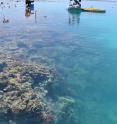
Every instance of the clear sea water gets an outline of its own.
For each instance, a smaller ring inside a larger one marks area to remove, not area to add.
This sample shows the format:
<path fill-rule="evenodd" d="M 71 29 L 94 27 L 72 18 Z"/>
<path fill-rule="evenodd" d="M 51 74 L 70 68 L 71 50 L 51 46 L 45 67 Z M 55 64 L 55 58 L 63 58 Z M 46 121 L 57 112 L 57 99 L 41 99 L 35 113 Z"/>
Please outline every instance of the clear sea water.
<path fill-rule="evenodd" d="M 26 16 L 26 8 L 24 2 L 15 2 L 11 1 L 9 6 L 6 1 L 5 6 L 1 5 L 0 8 L 0 52 L 4 52 L 20 58 L 23 60 L 28 60 L 37 63 L 41 63 L 45 65 L 55 69 L 59 76 L 58 81 L 58 87 L 51 89 L 51 94 L 58 94 L 65 97 L 71 97 L 77 102 L 73 110 L 74 119 L 66 119 L 59 122 L 56 124 L 117 124 L 117 1 L 110 2 L 100 1 L 82 1 L 82 7 L 95 7 L 103 9 L 106 9 L 106 13 L 92 13 L 82 12 L 78 14 L 69 13 L 67 10 L 68 2 L 58 1 L 38 1 L 34 3 L 34 10 L 30 16 Z M 3 18 L 8 19 L 10 23 L 3 23 Z M 0 124 L 7 124 L 4 122 L 0 122 Z"/>

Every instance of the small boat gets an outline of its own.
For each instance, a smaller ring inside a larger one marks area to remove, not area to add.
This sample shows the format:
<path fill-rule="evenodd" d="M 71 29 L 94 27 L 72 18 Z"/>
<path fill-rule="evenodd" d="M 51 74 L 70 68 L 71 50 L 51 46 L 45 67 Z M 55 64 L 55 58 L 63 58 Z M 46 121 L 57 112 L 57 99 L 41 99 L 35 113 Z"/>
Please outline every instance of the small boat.
<path fill-rule="evenodd" d="M 68 8 L 68 11 L 72 13 L 80 13 L 82 11 L 81 8 L 82 7 L 74 7 L 72 6 Z"/>
<path fill-rule="evenodd" d="M 70 12 L 75 13 L 86 12 L 90 12 L 101 13 L 105 13 L 107 11 L 105 10 L 94 8 L 87 8 L 75 7 L 71 6 L 73 7 L 69 7 L 68 10 Z"/>
<path fill-rule="evenodd" d="M 92 12 L 101 13 L 105 13 L 107 11 L 105 10 L 94 8 L 82 8 L 80 9 L 84 12 Z"/>

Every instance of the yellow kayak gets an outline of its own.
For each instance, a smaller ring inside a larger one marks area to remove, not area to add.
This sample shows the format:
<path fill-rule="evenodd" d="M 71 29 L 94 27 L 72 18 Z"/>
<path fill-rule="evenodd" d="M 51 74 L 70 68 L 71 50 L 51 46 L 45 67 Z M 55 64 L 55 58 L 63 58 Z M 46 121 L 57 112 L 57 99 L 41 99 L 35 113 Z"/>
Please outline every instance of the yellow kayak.
<path fill-rule="evenodd" d="M 105 13 L 107 11 L 105 10 L 94 8 L 81 8 L 82 11 L 87 12 L 94 12 L 101 13 Z"/>

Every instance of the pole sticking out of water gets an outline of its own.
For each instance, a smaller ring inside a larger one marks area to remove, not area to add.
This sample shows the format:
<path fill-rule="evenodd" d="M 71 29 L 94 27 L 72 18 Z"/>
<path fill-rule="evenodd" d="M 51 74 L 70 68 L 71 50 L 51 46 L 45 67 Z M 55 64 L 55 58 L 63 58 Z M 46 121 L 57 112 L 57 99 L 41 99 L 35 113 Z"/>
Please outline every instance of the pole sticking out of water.
<path fill-rule="evenodd" d="M 37 11 L 35 11 L 35 23 L 37 23 Z"/>

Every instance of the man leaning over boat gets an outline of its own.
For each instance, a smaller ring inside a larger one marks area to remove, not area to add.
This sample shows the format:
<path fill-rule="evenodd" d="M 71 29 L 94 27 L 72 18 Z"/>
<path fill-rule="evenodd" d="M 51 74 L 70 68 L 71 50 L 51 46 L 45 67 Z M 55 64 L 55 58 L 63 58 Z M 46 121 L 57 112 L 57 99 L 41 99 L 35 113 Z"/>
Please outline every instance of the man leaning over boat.
<path fill-rule="evenodd" d="M 70 7 L 81 8 L 81 2 L 80 4 L 81 0 L 70 0 Z"/>

